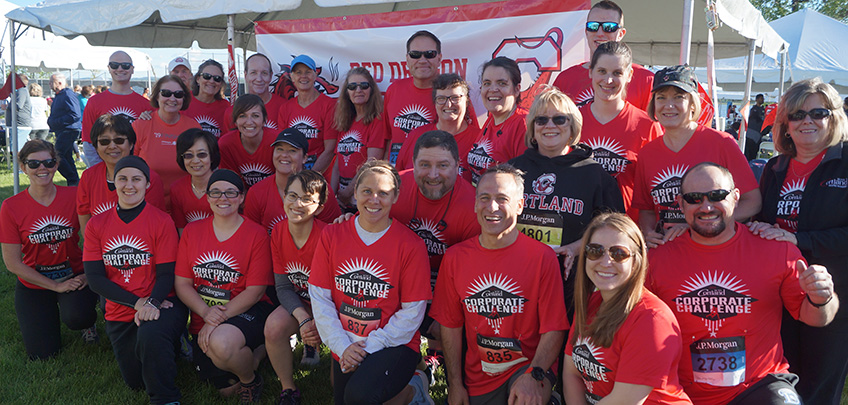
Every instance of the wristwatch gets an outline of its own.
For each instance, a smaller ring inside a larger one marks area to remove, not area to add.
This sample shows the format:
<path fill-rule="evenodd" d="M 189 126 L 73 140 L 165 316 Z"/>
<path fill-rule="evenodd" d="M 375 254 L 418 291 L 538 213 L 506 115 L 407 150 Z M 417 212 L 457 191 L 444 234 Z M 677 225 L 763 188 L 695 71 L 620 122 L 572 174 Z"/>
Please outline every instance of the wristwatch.
<path fill-rule="evenodd" d="M 546 372 L 540 367 L 533 367 L 530 371 L 531 376 L 537 381 L 541 382 L 544 380 Z"/>
<path fill-rule="evenodd" d="M 148 297 L 144 304 L 146 307 L 146 305 L 150 305 L 156 308 L 156 309 L 160 309 L 161 303 L 160 301 L 152 297 Z"/>

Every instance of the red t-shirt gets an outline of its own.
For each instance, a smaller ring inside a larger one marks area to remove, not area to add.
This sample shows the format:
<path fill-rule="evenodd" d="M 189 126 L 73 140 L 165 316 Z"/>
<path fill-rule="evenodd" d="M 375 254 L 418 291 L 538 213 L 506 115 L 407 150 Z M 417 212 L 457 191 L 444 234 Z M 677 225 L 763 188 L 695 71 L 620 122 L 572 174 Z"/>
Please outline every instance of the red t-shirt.
<path fill-rule="evenodd" d="M 190 117 L 180 113 L 180 118 L 175 124 L 166 124 L 155 111 L 150 120 L 137 120 L 133 122 L 133 128 L 137 136 L 135 147 L 136 154 L 147 162 L 148 166 L 160 176 L 163 182 L 166 203 L 170 205 L 169 197 L 171 184 L 186 174 L 176 163 L 176 141 L 178 136 L 187 129 L 200 128 L 200 124 Z"/>
<path fill-rule="evenodd" d="M 343 132 L 338 132 L 338 141 L 336 147 L 336 161 L 339 167 L 340 184 L 346 187 L 355 175 L 359 166 L 364 163 L 367 157 L 367 148 L 383 148 L 385 144 L 386 134 L 386 130 L 384 121 L 382 117 L 378 117 L 367 125 L 360 121 L 354 121 L 348 131 Z"/>
<path fill-rule="evenodd" d="M 83 261 L 100 261 L 104 263 L 108 280 L 139 297 L 148 297 L 152 291 L 156 276 L 156 264 L 176 262 L 179 239 L 173 222 L 167 214 L 154 206 L 147 204 L 139 215 L 128 224 L 119 219 L 116 208 L 105 213 L 93 217 L 86 225 L 83 256 Z M 105 319 L 111 321 L 132 322 L 136 311 L 130 307 L 107 300 L 106 305 Z"/>
<path fill-rule="evenodd" d="M 791 159 L 788 170 L 778 197 L 776 223 L 783 229 L 789 230 L 791 232 L 797 232 L 798 219 L 800 212 L 801 202 L 805 188 L 810 176 L 815 169 L 821 162 L 826 152 L 826 149 L 817 156 L 805 164 L 799 162 L 795 159 Z"/>
<path fill-rule="evenodd" d="M 654 388 L 647 397 L 646 404 L 692 404 L 679 382 L 678 369 L 682 347 L 679 325 L 674 315 L 666 304 L 649 291 L 644 290 L 642 298 L 633 309 L 615 333 L 611 346 L 605 347 L 595 344 L 590 337 L 578 336 L 574 344 L 571 343 L 576 330 L 572 328 L 566 344 L 565 354 L 571 356 L 574 364 L 582 376 L 586 389 L 586 403 L 596 403 L 611 393 L 616 382 L 638 385 L 646 385 Z M 590 298 L 588 310 L 589 322 L 594 318 L 603 300 L 599 292 L 594 292 Z"/>
<path fill-rule="evenodd" d="M 343 328 L 349 332 L 364 338 L 377 329 L 384 327 L 394 313 L 401 309 L 401 304 L 428 300 L 432 297 L 428 281 L 429 273 L 425 247 L 420 239 L 398 221 L 393 221 L 385 234 L 372 245 L 364 245 L 355 228 L 355 219 L 338 224 L 328 225 L 323 232 L 313 258 L 309 280 L 310 284 L 330 291 Z M 416 351 L 420 349 L 420 335 L 417 330 L 407 346 Z"/>
<path fill-rule="evenodd" d="M 680 382 L 694 403 L 724 404 L 770 373 L 784 373 L 788 370 L 779 333 L 784 306 L 797 320 L 805 294 L 800 286 L 795 264 L 802 257 L 799 250 L 790 243 L 765 240 L 749 232 L 743 224 L 735 223 L 736 233 L 729 241 L 713 247 L 693 242 L 688 231 L 671 242 L 650 250 L 650 266 L 646 286 L 669 306 L 680 324 L 683 348 L 679 369 Z"/>
<path fill-rule="evenodd" d="M 560 73 L 555 80 L 553 85 L 559 89 L 573 100 L 575 104 L 582 105 L 593 99 L 594 96 L 592 84 L 589 75 L 589 69 L 583 67 L 582 63 L 573 66 Z M 645 111 L 650 101 L 653 84 L 654 73 L 647 69 L 635 63 L 632 64 L 633 76 L 626 90 L 626 100 L 641 110 Z"/>
<path fill-rule="evenodd" d="M 392 206 L 391 216 L 406 225 L 424 241 L 430 257 L 431 285 L 435 286 L 436 279 L 442 258 L 447 248 L 465 240 L 480 234 L 480 226 L 477 221 L 474 209 L 476 194 L 475 189 L 463 179 L 458 178 L 452 190 L 440 199 L 433 201 L 422 195 L 415 181 L 413 169 L 401 172 L 401 185 L 399 197 L 397 203 Z"/>
<path fill-rule="evenodd" d="M 417 128 L 410 132 L 399 153 L 395 166 L 398 171 L 414 168 L 414 150 L 415 144 L 420 136 L 429 131 L 437 130 L 435 123 Z M 458 146 L 460 175 L 470 182 L 470 176 L 468 172 L 468 167 L 466 163 L 467 156 L 473 145 L 475 140 L 477 140 L 481 131 L 476 125 L 468 125 L 466 129 L 454 136 Z"/>
<path fill-rule="evenodd" d="M 393 82 L 388 88 L 384 97 L 384 114 L 387 133 L 390 139 L 390 163 L 395 164 L 397 160 L 397 156 L 409 133 L 415 128 L 436 122 L 438 120 L 432 94 L 432 88 L 420 89 L 414 85 L 414 79 L 410 77 Z"/>
<path fill-rule="evenodd" d="M 286 101 L 287 100 L 275 94 L 271 93 L 271 99 L 265 103 L 266 112 L 267 116 L 266 117 L 265 128 L 269 129 L 276 134 L 282 131 L 282 129 L 278 123 L 278 114 L 281 108 Z M 234 106 L 230 105 L 225 110 L 226 127 L 230 130 L 238 130 L 232 116 Z M 228 130 L 224 130 L 225 134 Z"/>
<path fill-rule="evenodd" d="M 633 220 L 638 222 L 638 210 L 630 208 L 633 197 L 633 193 L 638 155 L 644 145 L 660 136 L 662 132 L 661 126 L 649 118 L 648 114 L 625 101 L 625 107 L 619 112 L 618 116 L 605 124 L 601 124 L 594 116 L 590 109 L 591 102 L 580 108 L 583 119 L 580 142 L 588 144 L 593 150 L 593 159 L 602 165 L 607 172 L 617 180 L 622 195 L 625 208 Z"/>
<path fill-rule="evenodd" d="M 297 248 L 289 231 L 287 220 L 283 220 L 275 226 L 271 234 L 271 250 L 274 273 L 286 276 L 293 286 L 295 292 L 307 307 L 311 305 L 308 288 L 308 282 L 311 272 L 312 261 L 323 230 L 327 225 L 320 221 L 313 221 L 312 228 L 306 242 L 301 248 Z"/>
<path fill-rule="evenodd" d="M 221 158 L 219 167 L 232 170 L 240 175 L 248 188 L 276 172 L 273 163 L 273 149 L 270 145 L 276 140 L 276 134 L 268 128 L 264 128 L 261 143 L 253 155 L 247 152 L 241 142 L 240 134 L 238 130 L 231 131 L 223 135 L 219 140 L 219 147 Z"/>
<path fill-rule="evenodd" d="M 518 369 L 532 361 L 542 334 L 553 331 L 563 331 L 569 328 L 563 294 L 563 286 L 556 255 L 549 247 L 520 233 L 517 240 L 507 247 L 493 250 L 482 247 L 478 238 L 471 238 L 448 249 L 442 262 L 430 315 L 442 325 L 451 328 L 464 327 L 468 346 L 465 356 L 465 385 L 470 396 L 479 396 L 490 392 L 506 382 Z"/>
<path fill-rule="evenodd" d="M 248 287 L 273 285 L 272 269 L 268 236 L 258 224 L 245 219 L 235 233 L 226 240 L 220 242 L 215 235 L 212 217 L 186 225 L 179 244 L 175 273 L 177 276 L 192 279 L 194 287 L 203 300 L 209 305 L 225 305 Z M 202 317 L 192 311 L 189 331 L 193 334 L 197 334 L 203 326 L 204 321 Z M 263 295 L 262 300 L 271 303 L 267 296 Z"/>
<path fill-rule="evenodd" d="M 171 216 L 177 228 L 184 228 L 189 223 L 199 220 L 211 217 L 214 215 L 209 203 L 205 194 L 198 198 L 192 189 L 191 178 L 189 174 L 177 180 L 172 186 L 170 195 L 171 207 Z"/>
<path fill-rule="evenodd" d="M 91 97 L 87 102 L 83 114 L 81 139 L 85 142 L 91 143 L 90 132 L 94 123 L 101 115 L 105 114 L 120 115 L 132 122 L 144 111 L 154 110 L 149 100 L 134 91 L 126 95 L 118 95 L 108 90 Z"/>
<path fill-rule="evenodd" d="M 287 216 L 284 209 L 283 201 L 283 197 L 277 187 L 275 175 L 272 175 L 258 183 L 248 191 L 244 205 L 244 216 L 263 226 L 270 234 L 277 224 L 284 220 Z M 341 212 L 334 193 L 329 186 L 327 189 L 327 200 L 322 211 L 315 218 L 326 223 L 331 223 L 341 215 Z"/>
<path fill-rule="evenodd" d="M 306 161 L 304 163 L 304 169 L 311 169 L 317 158 L 324 150 L 324 140 L 337 140 L 337 134 L 333 126 L 336 100 L 322 93 L 317 98 L 305 108 L 300 106 L 296 97 L 289 100 L 281 107 L 278 117 L 278 121 L 282 126 L 281 130 L 287 128 L 295 128 L 301 131 L 307 137 L 309 144 Z"/>
<path fill-rule="evenodd" d="M 183 112 L 186 115 L 195 119 L 202 129 L 211 133 L 218 137 L 228 131 L 226 127 L 227 117 L 225 113 L 230 104 L 227 100 L 223 99 L 214 101 L 211 103 L 205 103 L 201 101 L 194 96 L 188 109 Z"/>
<path fill-rule="evenodd" d="M 76 197 L 78 215 L 88 215 L 95 216 L 112 209 L 116 207 L 118 199 L 116 192 L 109 189 L 109 183 L 106 179 L 106 173 L 107 169 L 105 163 L 101 162 L 83 171 L 81 176 Z M 162 181 L 156 172 L 150 172 L 150 185 L 145 194 L 145 201 L 163 211 L 166 209 Z"/>
<path fill-rule="evenodd" d="M 56 186 L 56 194 L 50 205 L 45 207 L 33 199 L 27 190 L 6 199 L 0 206 L 0 243 L 21 245 L 24 264 L 34 269 L 46 277 L 60 282 L 83 272 L 81 251 L 79 247 L 79 235 L 80 225 L 75 209 L 75 201 L 76 187 Z M 22 284 L 31 289 L 44 289 L 28 282 L 18 277 Z"/>
<path fill-rule="evenodd" d="M 636 173 L 632 207 L 639 210 L 652 210 L 656 212 L 659 220 L 666 224 L 686 223 L 675 197 L 680 194 L 681 179 L 688 169 L 702 162 L 713 162 L 727 168 L 733 176 L 736 186 L 742 194 L 758 188 L 758 184 L 744 156 L 733 138 L 729 134 L 699 125 L 690 139 L 680 151 L 674 152 L 666 146 L 662 136 L 646 144 L 639 153 L 639 163 L 636 168 Z"/>
<path fill-rule="evenodd" d="M 521 155 L 527 148 L 524 141 L 527 130 L 525 120 L 527 112 L 517 111 L 499 125 L 495 125 L 493 116 L 489 114 L 486 122 L 467 155 L 467 163 L 471 176 L 471 184 L 476 185 L 479 178 L 488 168 Z"/>

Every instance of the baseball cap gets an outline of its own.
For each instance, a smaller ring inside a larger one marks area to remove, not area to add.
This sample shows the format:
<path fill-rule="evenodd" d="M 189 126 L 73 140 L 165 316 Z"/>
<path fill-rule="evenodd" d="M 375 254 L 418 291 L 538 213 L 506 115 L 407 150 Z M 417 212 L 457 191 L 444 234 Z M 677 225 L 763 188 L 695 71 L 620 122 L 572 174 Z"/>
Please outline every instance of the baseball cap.
<path fill-rule="evenodd" d="M 278 135 L 276 139 L 271 145 L 273 148 L 277 143 L 284 142 L 296 148 L 301 149 L 305 154 L 308 150 L 309 146 L 306 136 L 299 130 L 295 128 L 287 128 Z"/>
<path fill-rule="evenodd" d="M 316 70 L 316 64 L 312 58 L 304 54 L 303 54 L 294 58 L 291 64 L 292 70 L 299 63 L 303 64 L 307 67 L 314 71 Z"/>
<path fill-rule="evenodd" d="M 652 91 L 653 92 L 663 87 L 670 86 L 675 86 L 686 92 L 690 93 L 697 92 L 697 79 L 692 68 L 687 65 L 678 65 L 665 68 L 655 73 Z"/>
<path fill-rule="evenodd" d="M 181 65 L 186 67 L 189 71 L 191 71 L 191 67 L 189 62 L 186 58 L 179 56 L 178 56 L 171 61 L 168 66 L 168 72 L 169 72 L 173 71 L 176 67 Z"/>

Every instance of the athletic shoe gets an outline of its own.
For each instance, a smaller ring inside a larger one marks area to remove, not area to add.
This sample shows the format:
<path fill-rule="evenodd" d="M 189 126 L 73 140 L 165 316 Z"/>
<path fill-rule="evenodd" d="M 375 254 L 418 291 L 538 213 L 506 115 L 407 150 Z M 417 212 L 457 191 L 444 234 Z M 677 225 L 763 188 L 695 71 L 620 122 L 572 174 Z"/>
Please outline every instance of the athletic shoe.
<path fill-rule="evenodd" d="M 95 325 L 91 327 L 83 330 L 82 333 L 82 338 L 86 344 L 96 344 L 99 340 L 99 336 Z"/>
<path fill-rule="evenodd" d="M 427 365 L 426 369 L 424 370 L 430 382 L 430 386 L 435 385 L 435 371 L 444 364 L 444 357 L 442 352 L 428 349 L 427 354 L 423 359 L 424 363 Z"/>
<path fill-rule="evenodd" d="M 301 405 L 301 394 L 299 390 L 286 389 L 282 391 L 282 392 L 277 403 L 279 405 Z"/>
<path fill-rule="evenodd" d="M 319 354 L 317 350 L 313 346 L 304 344 L 303 356 L 300 364 L 302 368 L 314 368 L 319 364 L 320 360 Z"/>
<path fill-rule="evenodd" d="M 238 392 L 240 399 L 240 404 L 258 403 L 261 397 L 263 385 L 263 381 L 261 375 L 255 372 L 255 377 L 253 382 L 248 384 L 241 383 Z"/>
<path fill-rule="evenodd" d="M 193 361 L 193 348 L 189 340 L 188 330 L 185 328 L 181 335 L 179 340 L 180 346 L 180 352 L 179 354 L 181 358 L 191 361 Z"/>
<path fill-rule="evenodd" d="M 293 350 L 295 349 L 298 343 L 297 335 L 295 334 L 290 337 L 290 346 L 292 349 Z"/>
<path fill-rule="evenodd" d="M 409 405 L 436 405 L 428 393 L 429 382 L 425 372 L 421 370 L 416 370 L 415 373 L 409 383 L 409 385 L 413 387 L 414 393 L 413 401 Z"/>

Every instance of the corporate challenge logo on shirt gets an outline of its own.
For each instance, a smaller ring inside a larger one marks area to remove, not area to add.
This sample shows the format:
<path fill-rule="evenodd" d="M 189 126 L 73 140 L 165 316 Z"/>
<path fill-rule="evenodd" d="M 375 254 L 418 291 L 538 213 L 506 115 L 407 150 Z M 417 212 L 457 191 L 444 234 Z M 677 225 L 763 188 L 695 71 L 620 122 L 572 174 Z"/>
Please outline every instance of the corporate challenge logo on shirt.
<path fill-rule="evenodd" d="M 395 287 L 391 285 L 386 269 L 385 269 L 377 262 L 370 259 L 362 258 L 354 258 L 346 261 L 337 269 L 337 275 L 334 277 L 336 289 L 354 300 L 354 306 L 365 307 L 370 300 L 388 298 L 389 290 Z"/>
<path fill-rule="evenodd" d="M 138 118 L 138 114 L 134 112 L 134 111 L 122 106 L 118 106 L 108 111 L 109 114 L 117 116 L 121 116 L 127 119 L 131 123 Z"/>
<path fill-rule="evenodd" d="M 412 130 L 421 126 L 426 125 L 432 122 L 432 118 L 429 111 L 423 106 L 415 104 L 411 104 L 403 108 L 394 119 L 394 127 L 402 130 L 408 135 Z"/>
<path fill-rule="evenodd" d="M 248 187 L 255 185 L 255 184 L 274 173 L 274 169 L 264 164 L 256 163 L 247 163 L 239 167 L 239 171 L 247 184 Z"/>
<path fill-rule="evenodd" d="M 310 275 L 310 270 L 308 266 L 296 261 L 289 261 L 286 265 L 286 275 L 294 287 L 295 291 L 302 300 L 310 301 L 308 289 L 308 279 Z"/>
<path fill-rule="evenodd" d="M 108 201 L 110 202 L 105 202 L 97 205 L 91 212 L 92 216 L 95 216 L 111 210 L 116 207 L 116 203 L 112 201 Z"/>
<path fill-rule="evenodd" d="M 124 278 L 124 283 L 129 283 L 135 268 L 149 265 L 152 256 L 145 242 L 135 236 L 127 235 L 121 235 L 113 238 L 106 243 L 103 248 L 104 252 L 102 255 L 104 264 L 118 269 Z"/>
<path fill-rule="evenodd" d="M 473 145 L 467 156 L 468 164 L 470 167 L 481 173 L 494 164 L 494 160 L 491 157 L 493 146 L 491 141 L 485 137 L 477 140 Z M 473 170 L 472 173 L 472 184 L 476 184 L 479 179 L 480 175 Z"/>
<path fill-rule="evenodd" d="M 428 251 L 428 254 L 432 256 L 437 255 L 444 255 L 447 245 L 442 232 L 443 228 L 439 226 L 439 224 L 430 219 L 424 218 L 422 219 L 414 218 L 409 221 L 408 227 L 417 234 L 424 241 Z"/>
<path fill-rule="evenodd" d="M 576 338 L 573 348 L 572 359 L 575 366 L 582 375 L 587 389 L 587 396 L 591 396 L 594 401 L 589 403 L 594 403 L 602 398 L 590 393 L 595 391 L 592 386 L 594 382 L 598 381 L 609 382 L 607 374 L 612 370 L 607 367 L 602 363 L 603 359 L 601 348 L 596 347 L 590 338 L 581 336 Z"/>
<path fill-rule="evenodd" d="M 633 163 L 624 157 L 626 151 L 619 141 L 609 138 L 603 137 L 585 141 L 593 150 L 593 159 L 600 164 L 601 164 L 605 171 L 613 177 L 617 177 L 618 175 L 626 170 L 626 165 Z"/>
<path fill-rule="evenodd" d="M 784 184 L 780 191 L 777 207 L 776 218 L 784 220 L 790 229 L 797 229 L 797 225 L 798 215 L 800 211 L 800 204 L 806 184 L 806 179 L 798 179 Z"/>
<path fill-rule="evenodd" d="M 221 132 L 219 128 L 220 126 L 218 121 L 212 117 L 208 115 L 203 114 L 198 116 L 194 118 L 203 130 L 211 133 L 217 137 L 220 137 Z"/>
<path fill-rule="evenodd" d="M 204 253 L 197 258 L 192 268 L 195 277 L 202 279 L 214 286 L 219 287 L 227 284 L 236 283 L 243 274 L 238 271 L 239 267 L 236 259 L 226 252 L 215 251 Z"/>
<path fill-rule="evenodd" d="M 73 234 L 73 227 L 69 220 L 58 216 L 46 216 L 34 222 L 30 229 L 30 233 L 27 237 L 31 244 L 46 244 L 54 255 L 56 253 L 60 243 L 70 238 Z"/>
<path fill-rule="evenodd" d="M 734 276 L 717 271 L 693 276 L 680 288 L 681 295 L 673 299 L 675 306 L 674 311 L 681 313 L 689 313 L 703 319 L 705 325 L 710 333 L 710 337 L 716 337 L 717 330 L 722 326 L 724 319 L 741 314 L 750 314 L 752 310 L 751 305 L 758 300 L 746 294 L 750 290 Z"/>
<path fill-rule="evenodd" d="M 212 216 L 208 213 L 200 211 L 190 211 L 185 214 L 185 216 L 186 222 L 189 223 L 204 219 L 211 217 Z"/>
<path fill-rule="evenodd" d="M 363 147 L 362 138 L 362 134 L 356 130 L 352 130 L 345 133 L 337 144 L 337 152 L 342 155 L 345 165 L 349 164 L 350 156 L 355 153 L 359 153 Z"/>
<path fill-rule="evenodd" d="M 477 314 L 486 318 L 489 325 L 495 333 L 499 333 L 503 318 L 524 312 L 524 305 L 528 300 L 522 296 L 522 292 L 519 285 L 513 280 L 502 274 L 489 274 L 480 276 L 469 285 L 467 295 L 463 300 L 467 312 Z"/>
<path fill-rule="evenodd" d="M 310 117 L 306 116 L 300 116 L 291 120 L 288 127 L 297 129 L 305 135 L 307 139 L 316 139 L 318 136 L 318 125 L 316 121 Z"/>
<path fill-rule="evenodd" d="M 682 178 L 688 169 L 688 165 L 676 165 L 668 167 L 664 170 L 658 173 L 651 182 L 651 189 L 650 193 L 655 205 L 659 206 L 663 209 L 660 214 L 660 219 L 667 223 L 684 223 L 685 219 L 675 199 L 680 193 Z"/>

